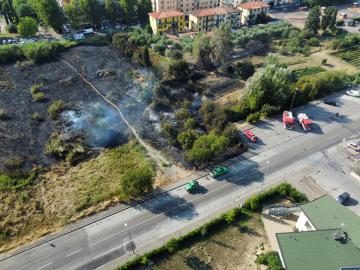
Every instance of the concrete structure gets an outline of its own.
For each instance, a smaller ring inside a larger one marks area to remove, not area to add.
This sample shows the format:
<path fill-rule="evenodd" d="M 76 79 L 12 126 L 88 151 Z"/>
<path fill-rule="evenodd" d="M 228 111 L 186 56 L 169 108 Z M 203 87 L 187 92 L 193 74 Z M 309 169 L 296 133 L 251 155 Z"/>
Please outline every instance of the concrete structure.
<path fill-rule="evenodd" d="M 218 27 L 221 22 L 230 23 L 232 28 L 236 28 L 240 26 L 241 11 L 237 9 L 230 7 L 217 7 L 215 8 L 198 10 L 193 12 L 189 15 L 189 28 L 192 31 L 210 31 L 214 28 Z"/>
<path fill-rule="evenodd" d="M 360 217 L 348 209 L 337 202 L 327 194 L 313 201 L 301 206 L 302 211 L 296 224 L 298 232 L 294 233 L 278 233 L 276 235 L 280 250 L 280 257 L 285 269 L 296 270 L 308 269 L 327 270 L 356 269 L 360 266 Z"/>
<path fill-rule="evenodd" d="M 170 32 L 175 33 L 184 31 L 185 23 L 185 14 L 182 12 L 174 10 L 170 10 L 168 11 L 154 12 L 147 14 L 149 15 L 150 23 L 152 29 L 154 34 L 160 34 L 164 32 Z"/>
<path fill-rule="evenodd" d="M 268 11 L 270 7 L 267 3 L 261 2 L 249 2 L 247 3 L 243 3 L 237 6 L 242 12 L 241 20 L 241 24 L 245 25 L 249 24 L 253 24 L 255 23 L 258 16 L 262 14 L 266 14 Z"/>
<path fill-rule="evenodd" d="M 177 10 L 181 11 L 185 13 L 189 13 L 195 10 L 202 9 L 211 8 L 219 6 L 219 0 L 152 0 L 152 5 L 153 11 L 159 11 L 172 10 Z"/>

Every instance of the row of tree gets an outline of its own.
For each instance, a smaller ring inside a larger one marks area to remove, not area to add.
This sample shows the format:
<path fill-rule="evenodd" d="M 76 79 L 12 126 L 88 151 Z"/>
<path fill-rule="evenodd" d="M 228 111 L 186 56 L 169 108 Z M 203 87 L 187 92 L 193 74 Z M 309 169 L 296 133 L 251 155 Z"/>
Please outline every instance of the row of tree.
<path fill-rule="evenodd" d="M 337 8 L 335 7 L 327 7 L 322 14 L 322 11 L 321 13 L 320 6 L 314 6 L 309 12 L 307 19 L 305 23 L 305 30 L 309 32 L 312 36 L 317 36 L 320 30 L 324 31 L 324 32 L 328 30 L 332 31 L 336 30 L 336 26 Z"/>

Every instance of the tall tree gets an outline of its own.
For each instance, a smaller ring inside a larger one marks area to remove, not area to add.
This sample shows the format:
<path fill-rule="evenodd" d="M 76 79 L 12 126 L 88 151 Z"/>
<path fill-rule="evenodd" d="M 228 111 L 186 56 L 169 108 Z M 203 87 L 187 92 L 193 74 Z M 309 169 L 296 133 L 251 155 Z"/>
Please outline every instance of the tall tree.
<path fill-rule="evenodd" d="M 113 26 L 115 24 L 116 20 L 117 16 L 118 18 L 119 12 L 118 7 L 116 5 L 113 0 L 105 0 L 105 13 L 107 18 Z"/>
<path fill-rule="evenodd" d="M 1 9 L 7 24 L 12 23 L 17 24 L 19 21 L 18 17 L 15 11 L 12 0 L 2 0 L 1 5 Z"/>
<path fill-rule="evenodd" d="M 58 32 L 62 32 L 62 27 L 65 21 L 65 17 L 57 1 L 58 0 L 29 0 L 29 2 L 31 6 L 35 11 L 39 19 L 42 21 L 47 25 L 51 26 L 54 30 Z"/>
<path fill-rule="evenodd" d="M 138 20 L 139 20 L 141 24 L 145 24 L 149 23 L 149 18 L 148 13 L 152 11 L 152 7 L 151 2 L 150 0 L 138 0 L 137 10 L 137 14 Z"/>
<path fill-rule="evenodd" d="M 121 7 L 124 13 L 124 18 L 127 23 L 129 23 L 133 22 L 135 18 L 134 18 L 136 14 L 135 11 L 136 7 L 134 6 L 136 5 L 135 0 L 119 0 L 120 4 Z"/>
<path fill-rule="evenodd" d="M 330 18 L 329 26 L 328 26 L 331 31 L 334 31 L 336 29 L 336 25 L 337 13 L 338 11 L 336 7 L 331 7 L 330 9 L 332 10 L 331 19 Z"/>
<path fill-rule="evenodd" d="M 230 34 L 230 24 L 226 23 L 221 23 L 217 29 L 216 27 L 213 32 L 211 40 L 210 45 L 212 48 L 211 58 L 213 63 L 216 67 L 224 65 L 228 57 L 230 52 L 231 52 L 232 46 Z"/>
<path fill-rule="evenodd" d="M 78 29 L 79 29 L 81 21 L 81 18 L 80 18 L 82 15 L 80 8 L 79 8 L 77 0 L 72 0 L 69 2 L 64 4 L 64 11 L 69 21 L 73 28 Z"/>
<path fill-rule="evenodd" d="M 312 34 L 317 37 L 320 26 L 320 8 L 319 6 L 315 6 L 310 10 L 307 18 L 305 24 L 305 29 L 306 29 Z"/>
<path fill-rule="evenodd" d="M 210 57 L 211 49 L 210 42 L 210 38 L 203 33 L 204 32 L 200 32 L 194 37 L 192 52 L 197 64 L 201 67 L 207 69 L 211 68 L 212 66 L 211 60 Z"/>
<path fill-rule="evenodd" d="M 79 0 L 79 6 L 81 10 L 84 13 L 88 20 L 89 20 L 94 24 L 96 25 L 100 23 L 101 17 L 101 7 L 98 0 Z"/>

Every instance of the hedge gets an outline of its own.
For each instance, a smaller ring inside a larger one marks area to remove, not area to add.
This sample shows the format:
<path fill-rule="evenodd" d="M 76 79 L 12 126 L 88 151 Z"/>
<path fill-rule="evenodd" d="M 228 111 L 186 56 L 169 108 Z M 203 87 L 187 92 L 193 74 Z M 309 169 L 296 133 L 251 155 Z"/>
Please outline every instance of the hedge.
<path fill-rule="evenodd" d="M 245 201 L 243 208 L 237 207 L 201 226 L 180 237 L 171 239 L 164 245 L 140 256 L 138 256 L 114 270 L 127 270 L 146 265 L 150 259 L 152 260 L 161 259 L 172 254 L 189 244 L 195 243 L 194 242 L 199 239 L 203 239 L 207 235 L 209 235 L 221 226 L 225 226 L 234 222 L 249 210 L 254 211 L 258 211 L 262 208 L 262 204 L 274 196 L 280 196 L 287 197 L 295 202 L 306 202 L 307 200 L 306 196 L 298 191 L 289 184 L 285 183 L 282 183 L 275 187 L 274 187 L 267 191 L 262 192 Z"/>

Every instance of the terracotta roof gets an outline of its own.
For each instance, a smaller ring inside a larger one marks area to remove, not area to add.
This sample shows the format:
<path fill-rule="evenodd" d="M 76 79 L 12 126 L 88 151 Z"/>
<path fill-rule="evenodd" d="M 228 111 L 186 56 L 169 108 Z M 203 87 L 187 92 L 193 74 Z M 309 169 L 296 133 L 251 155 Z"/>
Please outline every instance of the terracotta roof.
<path fill-rule="evenodd" d="M 230 7 L 214 7 L 216 8 L 203 9 L 197 10 L 192 12 L 191 14 L 197 17 L 211 16 L 218 15 L 224 15 L 232 13 L 240 13 L 241 11 L 237 9 Z"/>
<path fill-rule="evenodd" d="M 267 3 L 261 2 L 246 2 L 248 3 L 243 3 L 238 6 L 240 8 L 248 10 L 255 9 L 266 8 L 270 7 Z"/>
<path fill-rule="evenodd" d="M 183 16 L 186 15 L 182 12 L 175 10 L 168 10 L 166 11 L 154 12 L 148 13 L 148 15 L 156 19 L 160 19 L 179 16 Z"/>

